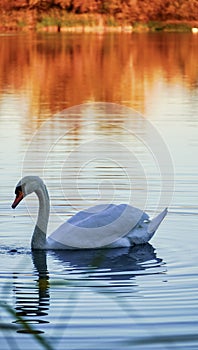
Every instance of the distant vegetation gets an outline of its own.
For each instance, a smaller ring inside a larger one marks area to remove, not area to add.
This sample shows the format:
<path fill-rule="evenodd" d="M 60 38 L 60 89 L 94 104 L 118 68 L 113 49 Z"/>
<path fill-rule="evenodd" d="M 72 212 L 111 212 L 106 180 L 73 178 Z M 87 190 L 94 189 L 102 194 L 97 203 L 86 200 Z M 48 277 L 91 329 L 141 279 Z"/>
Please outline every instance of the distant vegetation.
<path fill-rule="evenodd" d="M 58 30 L 69 27 L 103 27 L 107 26 L 112 28 L 123 27 L 139 31 L 143 30 L 177 30 L 182 31 L 191 29 L 193 27 L 198 27 L 198 0 L 112 0 L 8 0 L 0 0 L 0 30 L 31 29 L 40 29 L 44 27 L 49 27 L 56 26 Z"/>

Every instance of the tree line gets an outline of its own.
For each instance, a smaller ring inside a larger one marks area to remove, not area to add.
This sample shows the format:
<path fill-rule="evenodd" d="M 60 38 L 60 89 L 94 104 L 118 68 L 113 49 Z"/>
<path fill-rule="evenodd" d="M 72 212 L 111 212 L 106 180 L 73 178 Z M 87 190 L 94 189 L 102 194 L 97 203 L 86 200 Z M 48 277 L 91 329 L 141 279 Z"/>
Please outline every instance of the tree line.
<path fill-rule="evenodd" d="M 121 21 L 126 20 L 131 23 L 138 21 L 142 22 L 153 21 L 165 21 L 169 20 L 186 21 L 198 21 L 198 0 L 131 0 L 8 0 L 0 0 L 0 9 L 4 11 L 19 10 L 21 9 L 26 10 L 47 11 L 55 8 L 56 9 L 64 10 L 69 13 L 82 14 L 98 14 L 111 16 Z"/>

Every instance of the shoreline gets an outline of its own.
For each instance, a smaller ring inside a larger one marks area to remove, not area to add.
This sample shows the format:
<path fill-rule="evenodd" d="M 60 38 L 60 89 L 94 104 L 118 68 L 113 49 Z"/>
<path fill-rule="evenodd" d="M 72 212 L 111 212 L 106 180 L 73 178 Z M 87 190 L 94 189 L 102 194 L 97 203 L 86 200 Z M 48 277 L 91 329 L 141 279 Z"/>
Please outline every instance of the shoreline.
<path fill-rule="evenodd" d="M 134 33 L 157 32 L 187 32 L 198 33 L 198 21 L 173 20 L 140 22 L 140 21 L 132 23 L 128 20 L 119 21 L 115 18 L 107 15 L 93 14 L 75 14 L 59 11 L 55 11 L 38 13 L 37 11 L 29 11 L 22 10 L 18 11 L 0 11 L 0 33 L 21 32 L 37 32 L 60 33 L 58 32 L 67 33 L 97 33 L 101 34 L 106 33 Z"/>
<path fill-rule="evenodd" d="M 135 26 L 130 25 L 118 26 L 101 26 L 103 27 L 97 26 L 67 26 L 51 25 L 43 26 L 39 28 L 34 28 L 26 26 L 21 27 L 15 26 L 0 26 L 0 34 L 17 33 L 31 33 L 29 32 L 36 33 L 81 33 L 79 34 L 88 33 L 104 34 L 107 33 L 156 33 L 162 32 L 171 33 L 175 32 L 179 33 L 198 33 L 198 26 L 187 26 L 186 23 L 166 25 L 165 23 L 164 28 L 155 29 L 149 27 L 149 25 L 142 25 L 141 23 Z"/>

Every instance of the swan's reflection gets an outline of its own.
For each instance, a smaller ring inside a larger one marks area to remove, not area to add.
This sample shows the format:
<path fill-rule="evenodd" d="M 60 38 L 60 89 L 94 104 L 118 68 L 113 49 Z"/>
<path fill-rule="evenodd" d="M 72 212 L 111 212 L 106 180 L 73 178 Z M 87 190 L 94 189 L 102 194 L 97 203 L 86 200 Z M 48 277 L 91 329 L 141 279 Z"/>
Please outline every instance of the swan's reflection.
<path fill-rule="evenodd" d="M 35 274 L 36 278 L 34 282 L 34 286 L 29 287 L 17 281 L 17 275 L 15 278 L 14 289 L 16 297 L 16 312 L 17 316 L 22 316 L 28 324 L 38 324 L 40 328 L 42 324 L 49 322 L 48 311 L 50 306 L 49 285 L 49 278 L 46 258 L 48 253 L 48 258 L 57 263 L 61 267 L 60 271 L 56 275 L 59 279 L 68 281 L 70 277 L 71 285 L 75 286 L 78 280 L 83 280 L 89 282 L 85 285 L 93 289 L 98 286 L 97 281 L 102 281 L 103 289 L 99 291 L 97 287 L 97 292 L 102 292 L 109 285 L 109 281 L 117 281 L 124 280 L 129 282 L 132 290 L 135 282 L 135 276 L 142 274 L 153 274 L 163 272 L 161 268 L 163 263 L 161 259 L 157 258 L 155 250 L 148 242 L 147 244 L 136 246 L 130 248 L 89 250 L 63 251 L 32 251 L 32 258 L 35 269 Z M 22 325 L 18 332 L 29 332 Z M 46 331 L 36 329 L 34 325 L 34 333 L 41 333 Z M 68 284 L 65 283 L 64 287 L 66 292 Z M 55 278 L 55 282 L 52 288 L 57 288 Z M 123 283 L 123 289 L 127 285 Z M 115 288 L 115 295 L 117 291 Z M 152 268 L 151 272 L 148 271 Z"/>
<path fill-rule="evenodd" d="M 95 274 L 95 276 L 101 276 L 101 271 L 105 272 L 104 273 L 103 277 L 107 276 L 112 279 L 125 279 L 128 271 L 128 279 L 134 277 L 140 273 L 144 273 L 148 274 L 151 267 L 159 267 L 162 263 L 162 259 L 157 258 L 155 250 L 151 244 L 147 243 L 148 244 L 138 245 L 129 248 L 109 249 L 84 250 L 68 251 L 60 250 L 51 252 L 52 255 L 61 262 L 70 273 L 74 272 L 75 274 L 81 271 L 85 273 L 93 271 Z"/>
<path fill-rule="evenodd" d="M 20 333 L 34 333 L 36 334 L 43 333 L 43 331 L 27 326 L 31 325 L 49 323 L 44 318 L 48 315 L 49 303 L 49 278 L 47 268 L 46 255 L 46 251 L 36 251 L 32 253 L 32 258 L 35 268 L 35 272 L 34 276 L 36 277 L 32 284 L 32 280 L 29 275 L 24 276 L 28 281 L 25 283 L 19 279 L 18 273 L 14 275 L 14 289 L 16 300 L 16 307 L 15 307 L 17 319 L 15 323 L 21 324 L 21 326 L 17 332 Z M 26 322 L 22 322 L 23 319 Z"/>

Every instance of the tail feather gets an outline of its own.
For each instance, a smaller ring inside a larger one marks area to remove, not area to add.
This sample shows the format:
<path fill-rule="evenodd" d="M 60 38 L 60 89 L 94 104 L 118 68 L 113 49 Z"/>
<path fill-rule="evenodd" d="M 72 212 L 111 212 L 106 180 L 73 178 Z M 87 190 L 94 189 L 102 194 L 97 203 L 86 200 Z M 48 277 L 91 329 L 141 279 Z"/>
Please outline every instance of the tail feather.
<path fill-rule="evenodd" d="M 152 219 L 150 223 L 149 222 L 148 230 L 147 230 L 149 234 L 151 234 L 155 232 L 164 218 L 167 214 L 168 211 L 166 207 L 162 212 L 153 219 Z"/>

